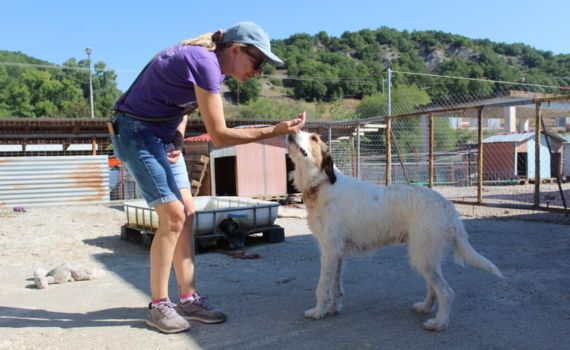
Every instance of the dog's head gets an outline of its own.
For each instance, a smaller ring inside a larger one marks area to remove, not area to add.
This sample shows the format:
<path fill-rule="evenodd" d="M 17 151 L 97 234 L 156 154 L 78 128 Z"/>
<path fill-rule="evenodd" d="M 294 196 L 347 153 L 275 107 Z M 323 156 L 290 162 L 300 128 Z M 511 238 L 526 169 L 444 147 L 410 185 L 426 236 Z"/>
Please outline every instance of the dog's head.
<path fill-rule="evenodd" d="M 288 149 L 289 155 L 295 166 L 296 171 L 295 184 L 301 190 L 315 186 L 322 183 L 324 173 L 332 185 L 337 179 L 334 170 L 334 164 L 327 145 L 322 140 L 318 134 L 301 131 L 288 136 Z"/>

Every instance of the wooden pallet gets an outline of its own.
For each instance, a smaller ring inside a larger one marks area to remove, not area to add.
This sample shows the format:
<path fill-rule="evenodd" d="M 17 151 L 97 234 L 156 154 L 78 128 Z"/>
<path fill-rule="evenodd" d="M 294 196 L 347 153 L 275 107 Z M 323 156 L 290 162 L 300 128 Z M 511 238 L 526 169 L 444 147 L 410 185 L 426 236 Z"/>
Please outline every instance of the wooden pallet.
<path fill-rule="evenodd" d="M 202 155 L 188 155 L 185 159 L 191 183 L 192 195 L 197 196 L 200 192 L 201 187 L 206 173 L 208 169 L 209 157 Z"/>
<path fill-rule="evenodd" d="M 294 193 L 294 194 L 272 195 L 261 195 L 251 196 L 252 198 L 257 199 L 269 201 L 273 201 L 278 202 L 283 204 L 296 203 L 302 203 L 302 194 L 300 193 Z"/>
<path fill-rule="evenodd" d="M 263 242 L 268 243 L 279 243 L 285 241 L 284 227 L 277 225 L 264 226 L 256 227 L 249 230 L 239 232 L 240 237 L 231 237 L 223 233 L 217 232 L 195 236 L 194 239 L 196 252 L 200 252 L 211 246 L 218 246 L 224 249 L 235 249 L 234 245 L 238 239 L 242 249 L 246 239 L 251 235 L 261 233 Z M 128 224 L 123 224 L 121 228 L 120 238 L 125 241 L 142 244 L 147 247 L 151 246 L 156 233 L 155 228 L 148 231 L 136 226 L 132 226 Z"/>

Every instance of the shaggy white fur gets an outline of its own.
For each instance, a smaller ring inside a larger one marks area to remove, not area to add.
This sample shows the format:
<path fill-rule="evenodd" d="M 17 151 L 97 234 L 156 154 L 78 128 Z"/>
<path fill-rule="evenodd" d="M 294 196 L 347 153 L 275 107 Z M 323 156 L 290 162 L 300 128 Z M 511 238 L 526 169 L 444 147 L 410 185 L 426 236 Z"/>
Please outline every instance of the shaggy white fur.
<path fill-rule="evenodd" d="M 316 293 L 317 305 L 304 313 L 306 317 L 317 319 L 336 314 L 341 308 L 342 286 L 340 282 L 343 256 L 377 249 L 386 245 L 408 243 L 410 265 L 426 280 L 427 292 L 425 300 L 415 303 L 412 308 L 418 313 L 430 313 L 437 299 L 438 303 L 437 315 L 423 324 L 425 329 L 442 332 L 447 326 L 454 293 L 442 275 L 441 264 L 448 246 L 453 245 L 456 260 L 460 265 L 464 262 L 500 277 L 501 273 L 494 264 L 475 251 L 468 241 L 468 236 L 461 220 L 453 205 L 438 193 L 428 188 L 402 185 L 379 186 L 343 175 L 334 165 L 327 146 L 317 134 L 300 132 L 289 136 L 288 149 L 290 157 L 295 164 L 294 185 L 301 191 L 308 213 L 308 225 L 319 243 L 321 254 L 321 271 Z"/>

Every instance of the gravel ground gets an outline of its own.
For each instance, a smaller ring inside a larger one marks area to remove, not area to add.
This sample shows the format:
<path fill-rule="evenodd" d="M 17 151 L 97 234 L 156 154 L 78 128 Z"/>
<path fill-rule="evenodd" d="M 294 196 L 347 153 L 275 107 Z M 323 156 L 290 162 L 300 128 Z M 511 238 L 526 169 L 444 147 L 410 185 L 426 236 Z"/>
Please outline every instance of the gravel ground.
<path fill-rule="evenodd" d="M 187 333 L 164 336 L 144 326 L 144 307 L 148 301 L 148 247 L 119 240 L 119 231 L 126 218 L 121 210 L 102 206 L 76 206 L 78 207 L 30 208 L 24 213 L 0 210 L 0 349 L 152 349 L 159 348 L 182 349 L 361 349 L 557 349 L 568 348 L 570 341 L 570 226 L 538 222 L 466 218 L 465 222 L 474 247 L 498 265 L 506 278 L 501 280 L 477 269 L 457 267 L 449 258 L 443 266 L 447 278 L 456 293 L 449 329 L 443 333 L 426 332 L 420 328 L 426 317 L 413 314 L 409 307 L 424 296 L 424 282 L 409 268 L 404 247 L 389 247 L 376 253 L 347 259 L 344 274 L 345 298 L 343 311 L 337 316 L 318 321 L 304 320 L 303 312 L 314 305 L 314 294 L 319 272 L 319 252 L 306 224 L 303 209 L 281 207 L 281 217 L 275 223 L 285 228 L 286 241 L 278 244 L 265 244 L 255 239 L 247 243 L 247 252 L 259 254 L 259 259 L 244 260 L 213 252 L 196 255 L 199 290 L 229 314 L 229 321 L 220 325 L 203 325 L 195 322 Z M 33 270 L 39 267 L 47 269 L 63 262 L 68 262 L 106 270 L 106 275 L 97 280 L 54 285 L 40 291 L 33 286 Z M 171 299 L 176 298 L 174 278 L 171 278 Z"/>

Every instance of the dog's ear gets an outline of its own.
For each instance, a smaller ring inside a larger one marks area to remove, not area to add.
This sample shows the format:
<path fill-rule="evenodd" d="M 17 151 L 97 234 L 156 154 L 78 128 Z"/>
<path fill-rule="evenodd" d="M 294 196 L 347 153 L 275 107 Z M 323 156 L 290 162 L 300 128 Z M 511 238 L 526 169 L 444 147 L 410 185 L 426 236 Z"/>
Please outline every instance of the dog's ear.
<path fill-rule="evenodd" d="M 331 185 L 335 183 L 337 179 L 335 174 L 334 173 L 334 163 L 332 158 L 330 154 L 326 148 L 322 151 L 322 156 L 323 160 L 322 163 L 321 168 L 329 178 Z"/>

